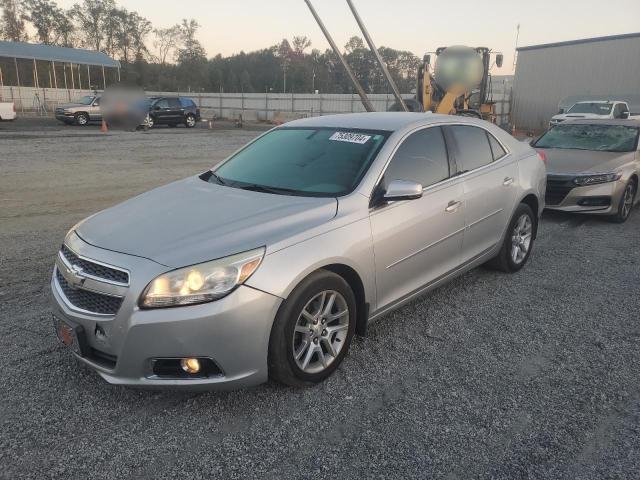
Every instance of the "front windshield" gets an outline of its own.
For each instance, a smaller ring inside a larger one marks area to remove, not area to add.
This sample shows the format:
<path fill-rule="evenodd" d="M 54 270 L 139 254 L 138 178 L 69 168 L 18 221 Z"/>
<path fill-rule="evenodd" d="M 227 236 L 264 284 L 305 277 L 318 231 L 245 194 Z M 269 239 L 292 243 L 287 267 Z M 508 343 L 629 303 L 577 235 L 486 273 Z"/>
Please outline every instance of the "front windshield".
<path fill-rule="evenodd" d="M 77 103 L 83 105 L 90 105 L 93 101 L 95 97 L 93 96 L 84 96 L 79 99 Z"/>
<path fill-rule="evenodd" d="M 533 146 L 543 148 L 572 149 L 598 151 L 627 152 L 636 150 L 639 128 L 620 125 L 600 125 L 578 124 L 576 125 L 559 125 L 546 132 Z"/>
<path fill-rule="evenodd" d="M 239 152 L 229 160 L 216 169 L 210 181 L 217 182 L 233 187 L 268 191 L 276 193 L 312 196 L 340 196 L 352 191 L 363 176 L 388 136 L 388 132 L 327 128 L 310 128 L 282 128 L 269 132 Z"/>
<path fill-rule="evenodd" d="M 567 113 L 595 114 L 600 115 L 606 115 L 610 114 L 613 105 L 610 103 L 577 103 L 569 109 Z"/>

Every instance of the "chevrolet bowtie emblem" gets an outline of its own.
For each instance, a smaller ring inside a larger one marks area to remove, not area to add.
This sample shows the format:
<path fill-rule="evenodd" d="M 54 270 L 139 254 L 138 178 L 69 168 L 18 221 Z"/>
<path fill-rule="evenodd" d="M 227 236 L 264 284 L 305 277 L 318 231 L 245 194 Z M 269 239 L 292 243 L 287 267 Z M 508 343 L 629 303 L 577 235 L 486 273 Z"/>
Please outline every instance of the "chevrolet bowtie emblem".
<path fill-rule="evenodd" d="M 68 271 L 69 275 L 69 283 L 74 287 L 78 287 L 83 285 L 85 281 L 85 277 L 82 274 L 83 268 L 77 265 L 72 265 Z"/>

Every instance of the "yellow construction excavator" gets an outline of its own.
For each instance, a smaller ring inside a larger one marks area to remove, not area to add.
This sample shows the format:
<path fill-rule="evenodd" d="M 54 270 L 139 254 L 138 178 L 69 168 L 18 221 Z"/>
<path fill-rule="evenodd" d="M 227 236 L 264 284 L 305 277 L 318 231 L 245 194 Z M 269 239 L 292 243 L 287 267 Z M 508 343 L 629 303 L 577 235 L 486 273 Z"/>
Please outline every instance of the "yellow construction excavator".
<path fill-rule="evenodd" d="M 474 116 L 490 121 L 495 121 L 495 112 L 494 103 L 490 100 L 491 82 L 490 70 L 492 57 L 492 51 L 485 47 L 474 48 L 463 46 L 453 46 L 438 48 L 435 53 L 436 57 L 435 66 L 432 73 L 431 66 L 431 55 L 425 55 L 417 75 L 416 102 L 405 101 L 410 110 L 416 111 L 431 111 L 435 113 Z M 502 53 L 495 53 L 495 63 L 497 67 L 502 67 L 503 57 Z"/>

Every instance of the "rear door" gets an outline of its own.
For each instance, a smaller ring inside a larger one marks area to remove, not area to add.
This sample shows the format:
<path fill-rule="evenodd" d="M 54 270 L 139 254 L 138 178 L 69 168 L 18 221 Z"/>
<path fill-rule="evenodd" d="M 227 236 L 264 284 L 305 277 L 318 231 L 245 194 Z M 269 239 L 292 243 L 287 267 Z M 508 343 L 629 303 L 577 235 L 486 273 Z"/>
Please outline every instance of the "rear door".
<path fill-rule="evenodd" d="M 169 107 L 169 111 L 170 111 L 167 123 L 179 123 L 184 121 L 184 116 L 185 110 L 182 104 L 178 98 L 168 98 Z"/>
<path fill-rule="evenodd" d="M 383 192 L 392 180 L 406 180 L 420 183 L 424 189 L 422 198 L 412 200 L 391 202 L 372 208 L 370 218 L 376 265 L 377 309 L 388 306 L 437 279 L 458 266 L 464 228 L 463 188 L 462 179 L 450 177 L 452 171 L 441 127 L 429 127 L 410 134 L 404 139 L 395 152 L 378 186 Z"/>
<path fill-rule="evenodd" d="M 462 252 L 463 262 L 472 261 L 492 248 L 500 241 L 510 219 L 516 201 L 518 182 L 518 168 L 517 163 L 504 146 L 488 131 L 480 127 L 465 125 L 446 126 L 447 135 L 452 144 L 459 176 L 464 179 L 464 196 L 465 230 Z"/>

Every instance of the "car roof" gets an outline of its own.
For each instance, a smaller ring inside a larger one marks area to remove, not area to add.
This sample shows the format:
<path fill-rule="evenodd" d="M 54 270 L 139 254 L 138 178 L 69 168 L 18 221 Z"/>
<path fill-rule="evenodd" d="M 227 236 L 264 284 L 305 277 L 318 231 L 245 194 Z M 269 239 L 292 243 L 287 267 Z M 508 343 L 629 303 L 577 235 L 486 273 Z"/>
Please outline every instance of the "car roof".
<path fill-rule="evenodd" d="M 633 127 L 640 127 L 640 121 L 633 119 L 579 119 L 569 119 L 557 126 L 568 125 L 566 124 L 575 125 L 590 125 L 621 125 Z"/>
<path fill-rule="evenodd" d="M 285 127 L 319 127 L 342 128 L 386 131 L 393 132 L 414 124 L 425 124 L 447 122 L 461 122 L 475 124 L 477 120 L 467 117 L 454 116 L 428 113 L 396 112 L 369 112 L 367 113 L 357 113 L 330 115 L 312 117 L 291 121 L 283 125 Z"/>

